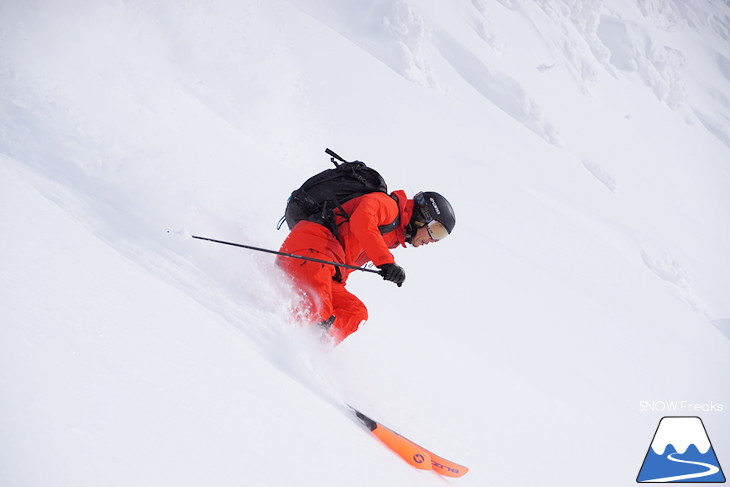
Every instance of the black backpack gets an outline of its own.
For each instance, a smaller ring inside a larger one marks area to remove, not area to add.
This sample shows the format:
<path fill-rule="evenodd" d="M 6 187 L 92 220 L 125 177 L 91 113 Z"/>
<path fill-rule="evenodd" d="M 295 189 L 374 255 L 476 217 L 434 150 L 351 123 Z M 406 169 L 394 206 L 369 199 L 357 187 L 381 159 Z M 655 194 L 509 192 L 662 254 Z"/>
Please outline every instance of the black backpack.
<path fill-rule="evenodd" d="M 331 156 L 331 161 L 336 168 L 325 170 L 311 177 L 299 188 L 292 192 L 287 202 L 285 212 L 276 229 L 280 229 L 285 220 L 290 230 L 302 220 L 308 220 L 325 225 L 337 236 L 337 226 L 335 222 L 335 215 L 343 217 L 346 221 L 349 217 L 341 205 L 348 201 L 371 192 L 381 192 L 388 194 L 387 184 L 378 172 L 360 161 L 346 161 L 330 149 L 326 149 L 326 153 Z M 394 222 L 379 227 L 381 235 L 395 230 L 399 222 L 399 217 Z"/>

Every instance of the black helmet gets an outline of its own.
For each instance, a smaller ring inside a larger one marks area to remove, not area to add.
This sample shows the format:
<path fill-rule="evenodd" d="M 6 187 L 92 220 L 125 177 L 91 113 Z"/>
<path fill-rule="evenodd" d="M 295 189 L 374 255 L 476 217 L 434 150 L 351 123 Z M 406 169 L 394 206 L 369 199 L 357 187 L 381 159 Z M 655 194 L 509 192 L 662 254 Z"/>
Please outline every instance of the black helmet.
<path fill-rule="evenodd" d="M 426 191 L 417 193 L 414 197 L 414 211 L 409 226 L 409 232 L 411 239 L 418 227 L 426 225 L 431 226 L 433 222 L 437 222 L 441 224 L 450 235 L 456 223 L 454 209 L 445 197 L 435 192 Z M 434 239 L 439 240 L 439 238 Z"/>

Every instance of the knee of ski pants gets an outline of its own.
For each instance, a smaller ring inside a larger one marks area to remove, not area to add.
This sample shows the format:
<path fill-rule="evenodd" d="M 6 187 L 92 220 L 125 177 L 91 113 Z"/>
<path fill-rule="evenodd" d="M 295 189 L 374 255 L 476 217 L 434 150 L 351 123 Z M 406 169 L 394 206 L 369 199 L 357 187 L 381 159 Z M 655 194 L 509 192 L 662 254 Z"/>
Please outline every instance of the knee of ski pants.
<path fill-rule="evenodd" d="M 332 294 L 333 312 L 335 319 L 330 332 L 338 343 L 357 330 L 362 323 L 368 319 L 368 312 L 364 303 L 353 294 L 346 290 L 345 286 L 338 282 L 332 281 Z"/>

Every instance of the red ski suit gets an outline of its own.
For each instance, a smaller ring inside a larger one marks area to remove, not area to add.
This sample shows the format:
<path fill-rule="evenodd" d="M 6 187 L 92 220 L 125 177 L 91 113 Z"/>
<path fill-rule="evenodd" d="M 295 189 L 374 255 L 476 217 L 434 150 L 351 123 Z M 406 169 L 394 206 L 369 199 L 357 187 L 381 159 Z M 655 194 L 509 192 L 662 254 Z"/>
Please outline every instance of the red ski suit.
<path fill-rule="evenodd" d="M 349 221 L 337 216 L 335 222 L 339 225 L 337 237 L 325 226 L 309 221 L 301 221 L 294 227 L 281 246 L 281 251 L 360 267 L 371 260 L 377 268 L 384 264 L 395 262 L 390 250 L 401 245 L 405 247 L 407 225 L 413 212 L 413 200 L 407 199 L 405 192 L 399 189 L 389 195 L 379 192 L 366 194 L 346 202 L 342 207 L 349 216 Z M 347 278 L 353 270 L 294 258 L 278 257 L 277 264 L 288 273 L 303 296 L 303 304 L 309 312 L 309 317 L 312 322 L 324 321 L 335 315 L 330 333 L 338 343 L 355 331 L 368 317 L 367 308 L 357 297 L 345 289 Z M 397 216 L 399 220 L 395 230 L 381 235 L 378 227 L 393 223 Z"/>

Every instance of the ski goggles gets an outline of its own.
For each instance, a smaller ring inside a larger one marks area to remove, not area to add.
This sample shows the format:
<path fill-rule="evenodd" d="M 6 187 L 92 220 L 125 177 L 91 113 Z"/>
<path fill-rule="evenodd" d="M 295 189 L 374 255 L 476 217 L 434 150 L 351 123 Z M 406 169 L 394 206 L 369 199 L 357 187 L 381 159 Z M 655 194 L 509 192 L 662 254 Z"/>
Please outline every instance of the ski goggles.
<path fill-rule="evenodd" d="M 422 192 L 418 192 L 414 197 L 414 201 L 425 219 L 425 224 L 430 238 L 436 241 L 441 240 L 449 235 L 447 228 L 440 222 L 432 217 L 428 205 Z"/>
<path fill-rule="evenodd" d="M 449 235 L 448 230 L 439 221 L 433 220 L 426 225 L 429 236 L 435 241 L 441 240 Z"/>

